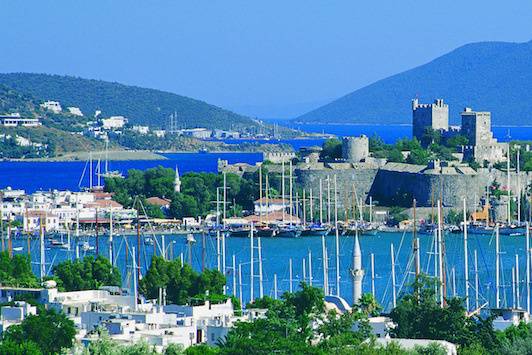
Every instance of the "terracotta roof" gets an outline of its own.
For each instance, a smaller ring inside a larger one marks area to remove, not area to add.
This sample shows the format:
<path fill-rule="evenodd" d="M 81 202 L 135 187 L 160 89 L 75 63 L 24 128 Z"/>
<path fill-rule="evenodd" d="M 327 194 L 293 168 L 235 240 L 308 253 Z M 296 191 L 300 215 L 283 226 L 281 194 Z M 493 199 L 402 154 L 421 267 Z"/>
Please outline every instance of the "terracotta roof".
<path fill-rule="evenodd" d="M 170 204 L 171 202 L 171 200 L 163 198 L 155 197 L 150 197 L 146 199 L 147 203 L 157 206 L 166 206 Z"/>
<path fill-rule="evenodd" d="M 106 199 L 110 199 L 113 195 L 113 193 L 107 192 L 93 192 L 93 195 L 96 200 Z"/>
<path fill-rule="evenodd" d="M 114 207 L 112 208 L 123 208 L 123 206 L 119 203 L 113 200 L 97 200 L 93 202 L 86 205 L 89 207 L 104 208 Z"/>

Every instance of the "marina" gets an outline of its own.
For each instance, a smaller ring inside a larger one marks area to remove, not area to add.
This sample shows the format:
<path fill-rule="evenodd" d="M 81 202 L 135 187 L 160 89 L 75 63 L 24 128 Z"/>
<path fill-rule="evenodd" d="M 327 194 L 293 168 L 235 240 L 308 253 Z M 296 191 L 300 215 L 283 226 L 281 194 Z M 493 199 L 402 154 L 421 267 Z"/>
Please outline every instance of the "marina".
<path fill-rule="evenodd" d="M 217 251 L 216 234 L 196 233 L 193 244 L 187 243 L 187 234 L 142 235 L 140 246 L 140 266 L 142 273 L 146 271 L 152 256 L 164 250 L 167 258 L 179 258 L 188 263 L 191 254 L 193 268 L 201 271 L 203 267 L 217 269 L 220 256 L 220 268 L 227 278 L 228 293 L 233 295 L 232 280 L 235 274 L 232 268 L 233 254 L 236 266 L 242 269 L 242 281 L 236 280 L 238 285 L 242 284 L 242 300 L 247 303 L 250 299 L 250 238 L 224 237 L 225 253 Z M 303 281 L 322 288 L 324 278 L 322 238 L 318 237 L 284 238 L 261 238 L 261 248 L 264 294 L 274 297 L 274 274 L 277 279 L 277 296 L 288 290 L 297 288 L 299 282 Z M 411 232 L 395 233 L 377 232 L 376 235 L 359 235 L 362 254 L 362 264 L 365 274 L 362 283 L 363 293 L 375 291 L 376 298 L 387 310 L 391 308 L 393 301 L 393 291 L 391 275 L 391 246 L 394 250 L 397 298 L 414 281 L 413 254 L 413 238 Z M 494 235 L 469 235 L 469 292 L 471 305 L 482 305 L 487 302 L 493 308 L 496 303 L 495 271 L 496 263 L 496 239 Z M 500 236 L 499 260 L 500 264 L 500 307 L 511 307 L 518 304 L 523 307 L 527 304 L 526 263 L 526 237 Z M 45 241 L 45 269 L 48 276 L 53 266 L 62 261 L 95 254 L 96 250 L 108 258 L 109 236 L 101 235 L 96 248 L 96 238 L 70 236 L 70 244 L 65 236 L 61 244 Z M 465 288 L 463 233 L 445 233 L 445 266 L 448 279 L 448 296 L 458 295 L 464 298 Z M 352 280 L 351 275 L 354 236 L 339 236 L 340 295 L 351 303 Z M 131 255 L 126 256 L 126 251 L 138 246 L 137 236 L 114 235 L 112 243 L 114 252 L 113 263 L 121 270 L 124 288 L 131 288 Z M 434 237 L 422 234 L 419 238 L 419 249 L 421 272 L 434 276 Z M 328 280 L 336 280 L 335 257 L 335 235 L 324 237 L 328 258 Z M 32 239 L 30 243 L 32 264 L 35 273 L 40 274 L 39 239 Z M 13 238 L 12 242 L 13 254 L 27 254 L 28 241 L 24 238 Z M 255 245 L 254 261 L 255 265 L 254 284 L 255 296 L 259 288 L 258 257 Z M 516 285 L 512 285 L 512 271 L 518 255 L 520 273 Z M 330 294 L 336 294 L 335 283 L 330 281 Z M 478 304 L 476 297 L 475 279 L 478 275 Z M 374 273 L 371 272 L 371 259 L 374 259 Z M 515 295 L 516 288 L 520 291 L 516 300 Z M 475 258 L 478 270 L 473 267 Z M 289 268 L 292 263 L 292 280 Z M 235 291 L 238 295 L 239 285 Z"/>

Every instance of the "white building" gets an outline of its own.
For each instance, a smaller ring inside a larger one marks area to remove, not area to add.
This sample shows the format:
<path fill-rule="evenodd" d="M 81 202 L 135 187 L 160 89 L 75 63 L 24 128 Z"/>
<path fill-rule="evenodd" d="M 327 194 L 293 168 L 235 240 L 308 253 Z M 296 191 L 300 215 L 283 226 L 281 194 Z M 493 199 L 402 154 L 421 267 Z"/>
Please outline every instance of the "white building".
<path fill-rule="evenodd" d="M 147 126 L 134 125 L 132 128 L 132 130 L 140 134 L 145 135 L 149 133 L 149 127 Z"/>
<path fill-rule="evenodd" d="M 46 101 L 39 106 L 42 108 L 51 111 L 56 114 L 62 112 L 62 108 L 59 102 L 57 101 Z"/>
<path fill-rule="evenodd" d="M 82 111 L 77 107 L 67 107 L 68 110 L 71 115 L 73 115 L 77 116 L 82 117 L 83 115 Z"/>
<path fill-rule="evenodd" d="M 165 130 L 153 130 L 152 132 L 155 136 L 159 138 L 163 138 L 165 136 L 166 132 Z"/>
<path fill-rule="evenodd" d="M 177 132 L 181 134 L 181 135 L 200 139 L 206 139 L 211 137 L 212 133 L 212 131 L 205 128 L 193 128 L 191 129 L 184 129 Z"/>
<path fill-rule="evenodd" d="M 263 198 L 261 199 L 257 199 L 254 203 L 254 208 L 255 214 L 267 214 L 280 211 L 282 212 L 284 207 L 285 211 L 290 206 L 289 201 L 285 199 L 286 200 L 275 198 L 271 198 L 269 199 Z"/>
<path fill-rule="evenodd" d="M 112 117 L 105 118 L 101 120 L 102 125 L 103 129 L 110 130 L 123 128 L 126 123 L 127 123 L 127 119 L 123 116 L 110 116 Z"/>
<path fill-rule="evenodd" d="M 25 302 L 21 301 L 17 301 L 14 306 L 5 306 L 1 307 L 0 324 L 0 334 L 7 330 L 11 325 L 20 324 L 28 315 L 37 315 L 37 308 Z"/>
<path fill-rule="evenodd" d="M 0 125 L 7 127 L 16 127 L 20 126 L 27 127 L 35 127 L 43 125 L 38 118 L 25 118 L 21 117 L 19 113 L 13 113 L 15 114 L 0 115 Z"/>

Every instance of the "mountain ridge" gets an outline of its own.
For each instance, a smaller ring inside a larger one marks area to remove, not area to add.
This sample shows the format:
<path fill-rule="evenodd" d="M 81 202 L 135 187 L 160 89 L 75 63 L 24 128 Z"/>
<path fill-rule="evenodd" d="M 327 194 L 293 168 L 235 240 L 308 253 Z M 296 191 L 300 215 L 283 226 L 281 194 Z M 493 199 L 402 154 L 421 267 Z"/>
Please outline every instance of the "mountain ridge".
<path fill-rule="evenodd" d="M 523 124 L 532 122 L 532 45 L 532 41 L 522 43 L 502 42 L 474 42 L 457 48 L 424 64 L 382 79 L 356 90 L 314 110 L 297 117 L 295 121 L 308 123 L 312 122 L 359 123 L 411 123 L 410 100 L 416 96 L 422 102 L 431 102 L 437 98 L 442 98 L 450 105 L 450 122 L 458 123 L 459 113 L 466 106 L 479 111 L 491 111 L 493 124 Z"/>

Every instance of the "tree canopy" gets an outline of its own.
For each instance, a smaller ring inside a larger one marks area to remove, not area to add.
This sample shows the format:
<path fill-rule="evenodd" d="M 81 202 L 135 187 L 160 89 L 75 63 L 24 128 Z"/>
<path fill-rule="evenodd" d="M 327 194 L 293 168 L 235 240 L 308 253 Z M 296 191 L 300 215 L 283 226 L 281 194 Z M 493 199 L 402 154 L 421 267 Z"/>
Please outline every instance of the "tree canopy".
<path fill-rule="evenodd" d="M 38 287 L 39 283 L 35 275 L 33 274 L 29 257 L 25 255 L 14 255 L 10 257 L 8 252 L 6 251 L 0 253 L 0 284 L 6 286 L 29 287 Z"/>
<path fill-rule="evenodd" d="M 154 256 L 150 266 L 144 277 L 140 280 L 139 287 L 140 293 L 149 299 L 154 299 L 158 298 L 160 288 L 166 288 L 167 292 L 167 299 L 169 303 L 178 304 L 185 304 L 189 302 L 192 297 L 204 295 L 208 290 L 210 294 L 222 294 L 224 286 L 226 282 L 225 276 L 216 270 L 207 269 L 200 273 L 196 272 L 188 264 L 182 265 L 180 260 L 167 260 L 158 256 Z"/>
<path fill-rule="evenodd" d="M 19 324 L 10 326 L 4 334 L 2 343 L 7 342 L 16 349 L 15 344 L 20 348 L 24 348 L 34 350 L 33 343 L 37 346 L 43 354 L 55 354 L 60 353 L 62 349 L 69 349 L 72 347 L 74 338 L 76 331 L 73 321 L 69 320 L 63 313 L 59 313 L 52 309 L 48 310 L 40 309 L 38 315 L 29 315 Z M 27 354 L 33 354 L 31 351 Z"/>
<path fill-rule="evenodd" d="M 121 286 L 121 275 L 118 267 L 113 267 L 108 259 L 100 255 L 96 257 L 87 256 L 82 260 L 78 260 L 72 261 L 68 260 L 60 263 L 54 266 L 53 271 L 55 277 L 59 282 L 59 286 L 64 288 L 67 291 L 72 291 L 96 289 L 102 286 Z"/>

